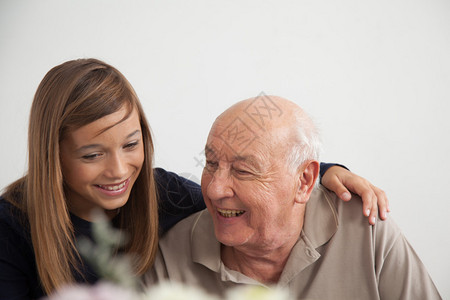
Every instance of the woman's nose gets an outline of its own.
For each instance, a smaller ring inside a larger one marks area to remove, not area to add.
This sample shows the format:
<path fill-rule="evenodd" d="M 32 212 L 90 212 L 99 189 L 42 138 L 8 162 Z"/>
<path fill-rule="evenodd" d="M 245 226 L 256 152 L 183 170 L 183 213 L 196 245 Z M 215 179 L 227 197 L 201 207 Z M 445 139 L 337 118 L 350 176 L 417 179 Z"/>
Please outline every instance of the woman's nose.
<path fill-rule="evenodd" d="M 126 179 L 123 177 L 126 177 L 128 172 L 126 160 L 119 153 L 115 153 L 110 156 L 108 160 L 106 160 L 106 176 L 117 179 Z"/>

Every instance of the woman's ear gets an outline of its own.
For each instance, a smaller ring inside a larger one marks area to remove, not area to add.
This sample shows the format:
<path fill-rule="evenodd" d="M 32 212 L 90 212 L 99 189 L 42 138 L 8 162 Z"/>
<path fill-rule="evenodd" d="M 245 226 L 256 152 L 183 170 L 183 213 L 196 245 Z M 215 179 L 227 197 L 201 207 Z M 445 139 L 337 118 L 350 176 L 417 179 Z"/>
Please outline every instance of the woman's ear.
<path fill-rule="evenodd" d="M 314 187 L 319 174 L 320 169 L 320 165 L 318 161 L 312 160 L 313 161 L 308 161 L 303 164 L 299 169 L 298 175 L 299 185 L 296 198 L 296 202 L 306 204 Z"/>

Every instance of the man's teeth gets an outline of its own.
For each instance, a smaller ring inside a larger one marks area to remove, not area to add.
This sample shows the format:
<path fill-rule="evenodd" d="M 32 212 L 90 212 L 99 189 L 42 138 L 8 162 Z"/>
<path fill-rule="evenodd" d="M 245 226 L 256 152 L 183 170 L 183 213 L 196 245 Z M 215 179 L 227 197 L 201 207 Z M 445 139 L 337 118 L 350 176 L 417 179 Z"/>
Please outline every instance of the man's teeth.
<path fill-rule="evenodd" d="M 220 215 L 227 218 L 236 217 L 241 215 L 246 211 L 240 210 L 231 210 L 217 209 Z"/>
<path fill-rule="evenodd" d="M 126 183 L 126 181 L 118 185 L 113 186 L 109 186 L 99 185 L 99 187 L 100 187 L 107 190 L 111 191 L 115 191 L 120 189 L 124 187 Z"/>

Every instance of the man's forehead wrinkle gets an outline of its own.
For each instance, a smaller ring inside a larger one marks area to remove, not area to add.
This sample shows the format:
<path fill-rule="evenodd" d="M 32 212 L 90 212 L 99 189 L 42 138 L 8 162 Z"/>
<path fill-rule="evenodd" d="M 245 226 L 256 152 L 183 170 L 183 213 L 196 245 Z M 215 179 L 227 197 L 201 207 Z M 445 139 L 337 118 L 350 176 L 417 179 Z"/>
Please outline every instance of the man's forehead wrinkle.
<path fill-rule="evenodd" d="M 269 158 L 267 154 L 270 153 L 266 147 L 259 147 L 251 151 L 246 151 L 237 154 L 232 151 L 223 151 L 223 147 L 228 148 L 230 147 L 224 143 L 221 143 L 222 148 L 217 148 L 214 144 L 210 143 L 205 146 L 205 154 L 208 159 L 221 160 L 228 162 L 240 162 L 247 163 L 252 166 L 258 169 L 262 170 L 264 167 L 264 162 L 268 162 Z"/>
<path fill-rule="evenodd" d="M 217 151 L 215 147 L 211 144 L 207 144 L 205 147 L 205 154 L 207 155 L 211 155 L 215 156 L 217 153 Z"/>
<path fill-rule="evenodd" d="M 250 154 L 259 162 L 261 166 L 266 166 L 271 160 L 273 164 L 272 156 L 277 152 L 278 159 L 285 156 L 290 144 L 292 127 L 296 120 L 295 116 L 301 113 L 301 109 L 294 103 L 280 97 L 272 96 L 268 96 L 279 109 L 283 111 L 282 116 L 274 115 L 270 118 L 266 118 L 263 128 L 252 120 L 246 110 L 249 106 L 254 105 L 257 97 L 244 100 L 237 103 L 221 114 L 215 121 L 211 130 L 208 142 L 213 142 L 215 147 L 214 151 L 222 150 L 223 154 L 216 153 L 217 156 L 227 154 L 227 161 L 233 160 L 244 160 L 240 159 Z M 279 149 L 284 147 L 286 151 Z"/>
<path fill-rule="evenodd" d="M 212 143 L 208 143 L 205 147 L 205 155 L 207 159 L 222 160 L 229 161 L 225 151 L 221 151 L 221 149 L 220 149 Z M 227 145 L 221 144 L 221 146 L 222 148 Z"/>
<path fill-rule="evenodd" d="M 247 147 L 253 142 L 256 137 L 253 131 L 248 128 L 245 123 L 243 123 L 241 119 L 237 118 L 231 120 L 225 117 L 223 118 L 218 118 L 211 129 L 208 139 L 208 144 L 214 144 L 216 150 L 223 150 L 225 154 L 229 149 L 235 154 L 239 154 Z"/>

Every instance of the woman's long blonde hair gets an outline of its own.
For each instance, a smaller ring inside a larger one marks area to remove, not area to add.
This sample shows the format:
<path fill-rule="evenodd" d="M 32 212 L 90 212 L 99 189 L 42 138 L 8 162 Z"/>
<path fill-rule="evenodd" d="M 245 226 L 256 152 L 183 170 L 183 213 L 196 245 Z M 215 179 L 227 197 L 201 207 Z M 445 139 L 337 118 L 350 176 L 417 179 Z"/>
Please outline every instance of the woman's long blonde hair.
<path fill-rule="evenodd" d="M 143 274 L 153 263 L 157 247 L 158 235 L 158 221 L 156 188 L 152 169 L 153 145 L 150 129 L 135 91 L 125 77 L 115 68 L 101 61 L 94 59 L 80 59 L 66 62 L 53 68 L 45 75 L 36 92 L 31 109 L 28 136 L 29 165 L 27 174 L 7 188 L 4 197 L 22 211 L 27 217 L 36 260 L 37 270 L 44 290 L 48 294 L 65 284 L 71 284 L 74 280 L 73 272 L 78 272 L 80 260 L 74 239 L 74 232 L 64 192 L 64 181 L 61 169 L 59 143 L 67 131 L 76 129 L 117 111 L 126 104 L 130 111 L 136 108 L 139 114 L 143 138 L 145 158 L 141 171 L 132 189 L 129 200 L 121 209 L 118 217 L 118 226 L 127 233 L 129 240 L 123 251 L 135 254 L 134 270 L 137 276 Z"/>

